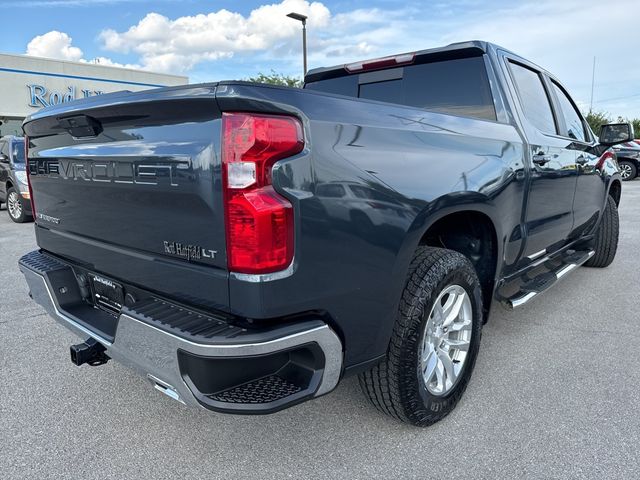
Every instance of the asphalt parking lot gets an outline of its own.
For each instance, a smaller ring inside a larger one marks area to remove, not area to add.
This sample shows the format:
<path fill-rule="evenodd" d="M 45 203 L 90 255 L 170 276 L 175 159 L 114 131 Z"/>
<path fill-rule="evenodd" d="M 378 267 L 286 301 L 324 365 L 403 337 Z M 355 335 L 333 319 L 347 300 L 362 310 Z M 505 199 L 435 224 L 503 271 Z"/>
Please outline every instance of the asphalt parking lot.
<path fill-rule="evenodd" d="M 64 478 L 105 479 L 145 478 L 638 478 L 640 467 L 640 352 L 640 293 L 640 179 L 623 185 L 620 244 L 617 258 L 607 270 L 581 268 L 548 293 L 514 313 L 496 306 L 484 331 L 480 355 L 469 388 L 455 412 L 434 427 L 418 430 L 382 416 L 365 401 L 355 378 L 346 379 L 332 394 L 273 415 L 256 417 L 227 416 L 187 408 L 153 390 L 146 380 L 114 362 L 98 368 L 73 366 L 69 360 L 68 346 L 79 340 L 56 323 L 28 298 L 26 286 L 16 264 L 19 256 L 35 248 L 33 224 L 15 225 L 2 210 L 0 219 L 0 479 Z"/>

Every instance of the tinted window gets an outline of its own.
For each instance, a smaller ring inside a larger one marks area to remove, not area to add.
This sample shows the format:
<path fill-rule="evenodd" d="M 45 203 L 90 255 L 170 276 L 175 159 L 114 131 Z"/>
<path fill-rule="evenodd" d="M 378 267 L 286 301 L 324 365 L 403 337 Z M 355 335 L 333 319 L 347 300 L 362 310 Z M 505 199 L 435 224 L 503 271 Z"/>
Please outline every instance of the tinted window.
<path fill-rule="evenodd" d="M 11 146 L 12 160 L 16 163 L 25 163 L 24 148 L 24 142 L 12 142 Z"/>
<path fill-rule="evenodd" d="M 316 82 L 306 85 L 305 88 L 352 96 L 422 108 L 430 111 L 491 120 L 497 119 L 483 57 L 471 57 L 431 63 L 420 64 L 404 67 L 402 74 L 403 78 L 372 83 L 365 83 L 358 85 L 359 78 L 366 78 L 367 73 Z"/>
<path fill-rule="evenodd" d="M 374 100 L 398 104 L 406 104 L 405 99 L 405 92 L 403 92 L 403 81 L 401 78 L 396 80 L 392 80 L 360 85 L 359 90 L 359 97 Z"/>
<path fill-rule="evenodd" d="M 586 141 L 586 137 L 584 125 L 579 114 L 565 92 L 554 82 L 552 82 L 554 91 L 559 101 L 563 117 L 565 121 L 567 131 L 562 133 L 569 137 L 581 141 Z"/>
<path fill-rule="evenodd" d="M 404 87 L 406 98 L 406 104 L 434 111 L 464 116 L 495 120 L 496 114 L 483 57 L 470 58 L 418 65 L 405 69 Z"/>
<path fill-rule="evenodd" d="M 357 76 L 344 76 L 342 77 L 334 78 L 311 83 L 305 85 L 304 89 L 316 90 L 324 92 L 354 97 L 358 96 L 358 87 Z"/>
<path fill-rule="evenodd" d="M 538 73 L 520 65 L 512 63 L 510 65 L 519 95 L 521 105 L 528 120 L 541 131 L 545 133 L 555 134 L 557 133 L 553 115 L 547 94 L 540 77 Z"/>

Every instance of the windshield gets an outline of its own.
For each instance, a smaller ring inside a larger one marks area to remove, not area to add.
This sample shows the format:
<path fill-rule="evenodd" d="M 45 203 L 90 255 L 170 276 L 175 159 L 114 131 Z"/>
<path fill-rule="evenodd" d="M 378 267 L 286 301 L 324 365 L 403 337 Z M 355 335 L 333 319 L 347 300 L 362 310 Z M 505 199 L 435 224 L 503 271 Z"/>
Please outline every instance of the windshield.
<path fill-rule="evenodd" d="M 24 147 L 24 143 L 19 141 L 11 142 L 11 156 L 14 162 L 18 164 L 24 164 L 25 162 Z"/>

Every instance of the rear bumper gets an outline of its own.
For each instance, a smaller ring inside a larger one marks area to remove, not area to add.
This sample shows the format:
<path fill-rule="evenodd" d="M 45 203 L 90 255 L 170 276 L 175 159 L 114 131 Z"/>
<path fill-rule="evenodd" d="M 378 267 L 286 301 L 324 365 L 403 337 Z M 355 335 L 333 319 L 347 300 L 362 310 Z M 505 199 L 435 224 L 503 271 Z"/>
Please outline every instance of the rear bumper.
<path fill-rule="evenodd" d="M 31 297 L 56 320 L 83 339 L 92 338 L 104 345 L 108 356 L 138 371 L 149 379 L 156 389 L 185 404 L 200 406 L 220 412 L 256 414 L 273 412 L 324 394 L 335 388 L 341 376 L 343 359 L 342 342 L 330 327 L 315 317 L 288 325 L 258 331 L 245 329 L 158 298 L 151 298 L 121 309 L 113 336 L 102 335 L 92 324 L 92 315 L 106 315 L 101 311 L 88 305 L 74 289 L 79 288 L 73 267 L 41 252 L 32 252 L 22 258 L 19 264 L 29 286 Z"/>

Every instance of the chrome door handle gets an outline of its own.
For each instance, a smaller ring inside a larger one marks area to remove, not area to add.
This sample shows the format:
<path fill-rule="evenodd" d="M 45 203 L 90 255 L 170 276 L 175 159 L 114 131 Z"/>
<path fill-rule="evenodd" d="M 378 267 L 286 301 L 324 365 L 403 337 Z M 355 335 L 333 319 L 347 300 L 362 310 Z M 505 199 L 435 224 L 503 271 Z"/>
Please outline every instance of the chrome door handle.
<path fill-rule="evenodd" d="M 538 153 L 533 155 L 532 160 L 536 165 L 544 166 L 547 163 L 552 159 L 551 155 L 543 154 L 542 153 Z"/>

